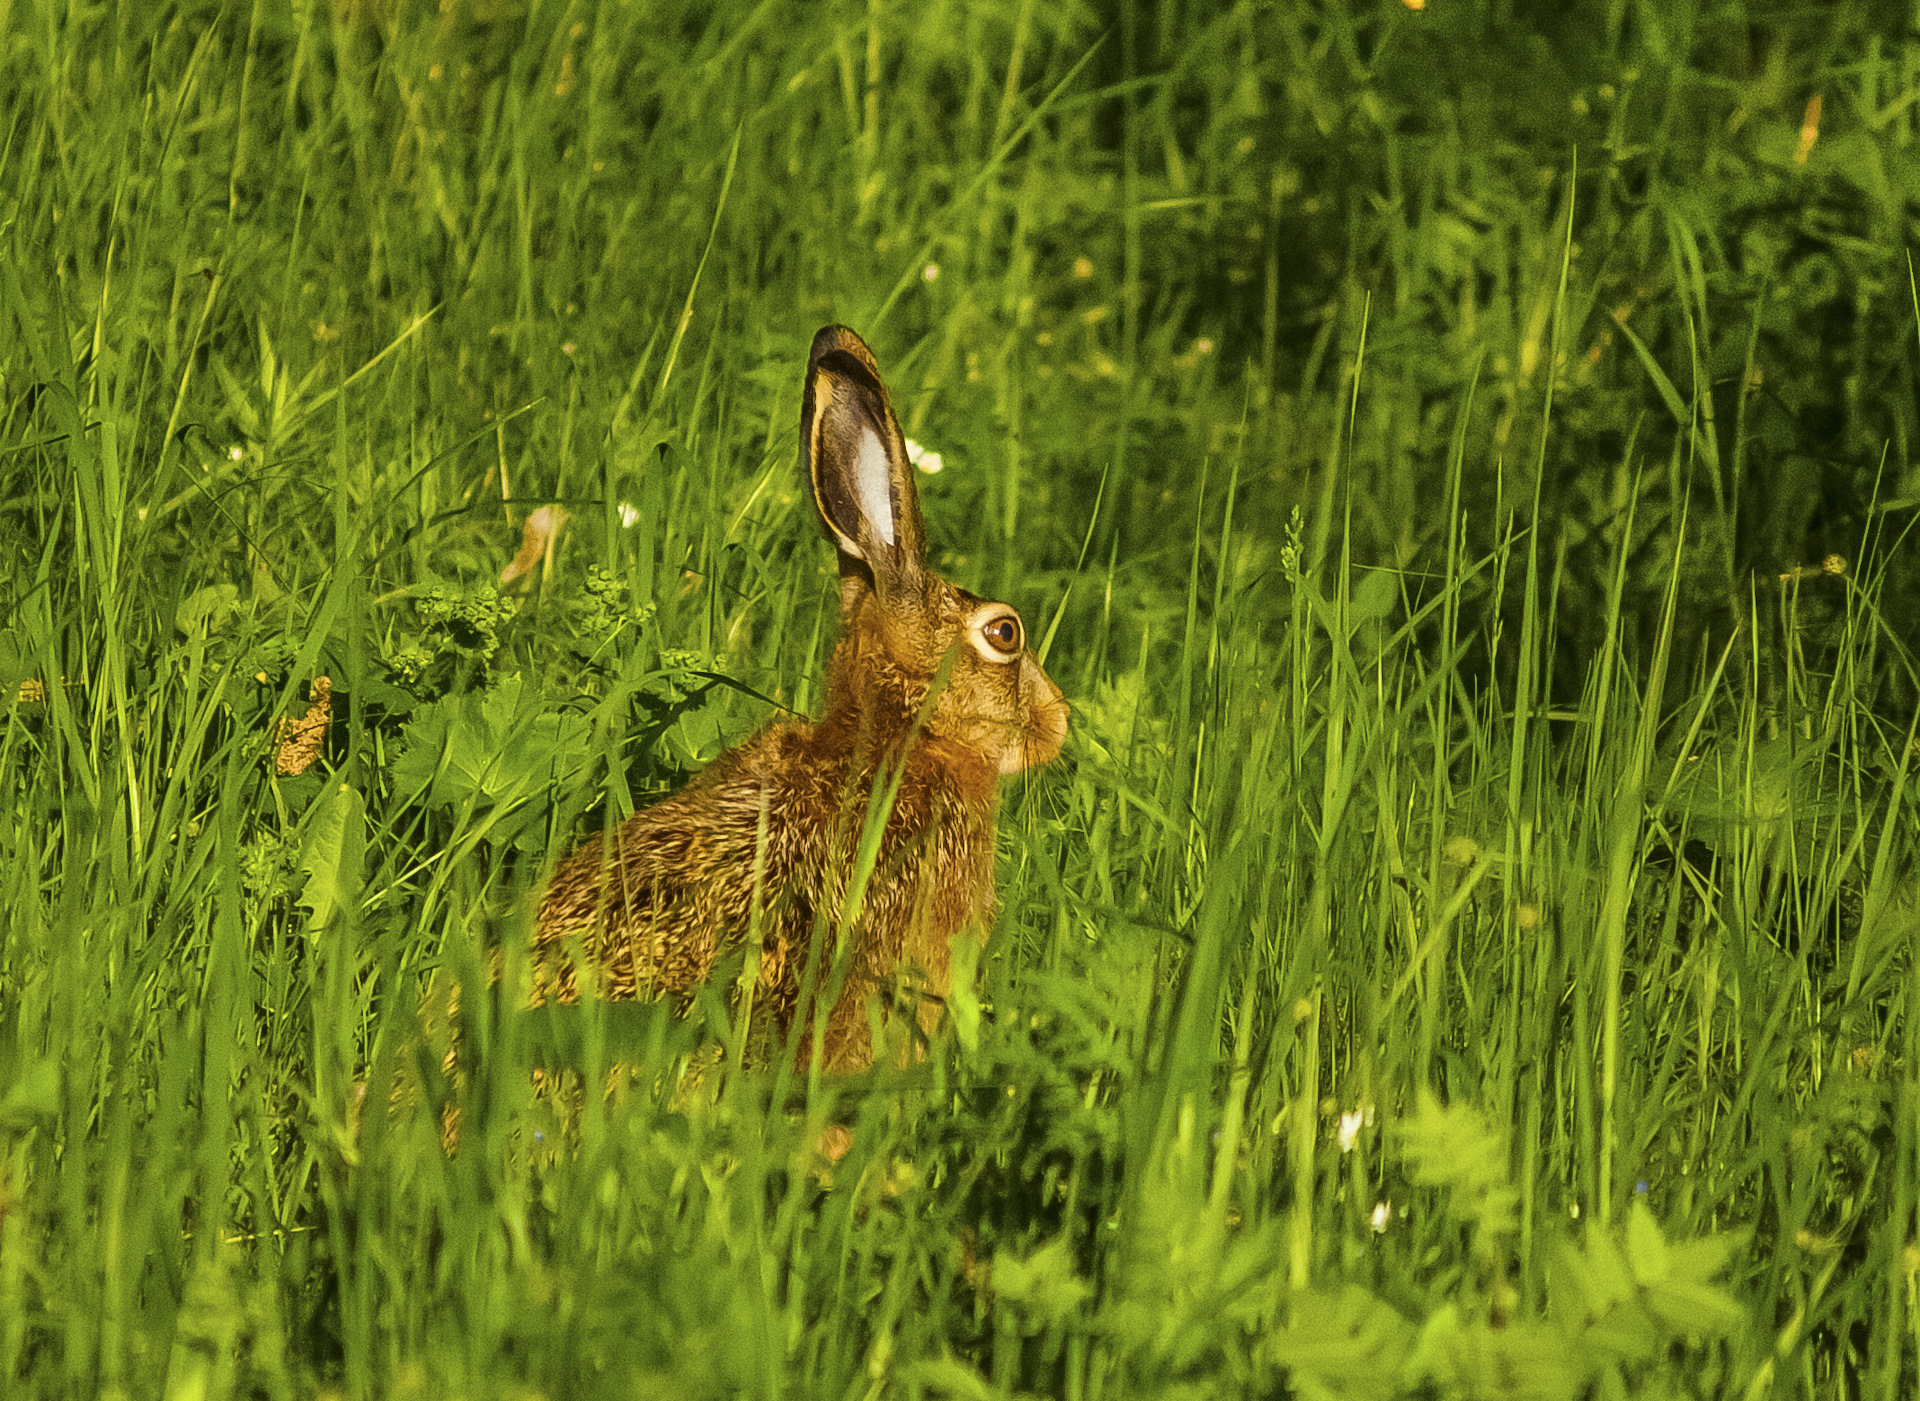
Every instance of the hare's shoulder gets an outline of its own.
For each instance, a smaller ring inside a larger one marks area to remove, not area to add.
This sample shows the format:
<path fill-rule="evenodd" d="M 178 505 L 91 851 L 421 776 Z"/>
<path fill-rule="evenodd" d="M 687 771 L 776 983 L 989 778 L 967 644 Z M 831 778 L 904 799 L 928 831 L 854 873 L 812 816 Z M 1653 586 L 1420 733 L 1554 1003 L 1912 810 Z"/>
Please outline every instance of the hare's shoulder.
<path fill-rule="evenodd" d="M 772 723 L 710 763 L 682 792 L 696 802 L 746 808 L 756 812 L 764 799 L 776 809 L 814 800 L 824 794 L 836 799 L 849 765 L 818 727 L 804 719 Z"/>
<path fill-rule="evenodd" d="M 652 845 L 681 836 L 706 848 L 706 853 L 721 863 L 730 863 L 756 847 L 763 824 L 774 847 L 790 847 L 795 838 L 817 831 L 831 819 L 840 801 L 849 765 L 823 744 L 816 726 L 801 720 L 771 724 L 711 762 L 678 793 L 635 814 L 628 822 L 628 832 Z"/>
<path fill-rule="evenodd" d="M 810 726 L 797 723 L 772 725 L 716 759 L 678 791 L 637 810 L 612 833 L 587 837 L 553 872 L 538 923 L 544 937 L 603 921 L 614 927 L 634 921 L 657 922 L 672 910 L 727 909 L 743 900 L 758 856 L 766 878 L 778 883 L 803 860 L 822 824 L 814 791 L 822 783 L 820 762 L 806 763 Z"/>

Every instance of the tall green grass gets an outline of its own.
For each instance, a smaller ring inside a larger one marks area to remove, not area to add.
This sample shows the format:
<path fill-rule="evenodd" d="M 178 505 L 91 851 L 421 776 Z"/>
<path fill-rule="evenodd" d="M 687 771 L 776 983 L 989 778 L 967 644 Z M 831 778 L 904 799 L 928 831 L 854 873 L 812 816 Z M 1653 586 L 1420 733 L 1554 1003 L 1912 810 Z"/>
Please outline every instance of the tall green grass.
<path fill-rule="evenodd" d="M 10 1393 L 184 1397 L 466 1395 L 1904 1396 L 1920 1373 L 1914 1210 L 1919 1183 L 1912 568 L 1914 302 L 1901 263 L 1920 46 L 1873 12 L 1615 3 L 1550 26 L 1519 6 L 1400 7 L 526 6 L 16 9 L 0 14 L 0 776 L 0 1372 Z M 1021 606 L 1076 708 L 1068 753 L 1007 795 L 1000 928 L 925 1062 L 844 1082 L 714 1054 L 745 1035 L 722 988 L 680 1020 L 614 1005 L 543 1023 L 490 987 L 515 985 L 541 870 L 784 707 L 810 711 L 835 620 L 833 573 L 798 479 L 793 435 L 806 337 L 835 318 L 870 337 L 912 434 L 948 464 L 921 484 L 942 571 Z M 570 1117 L 534 1095 L 530 1068 L 638 1066 L 637 1084 Z M 327 676 L 334 710 L 320 764 L 280 775 L 274 739 Z M 529 584 L 494 583 L 544 503 L 571 517 Z M 442 989 L 462 985 L 464 1076 L 441 1073 Z M 830 1172 L 814 1150 L 829 1121 L 855 1130 Z M 1796 148 L 1812 90 L 1826 116 L 1804 160 Z"/>

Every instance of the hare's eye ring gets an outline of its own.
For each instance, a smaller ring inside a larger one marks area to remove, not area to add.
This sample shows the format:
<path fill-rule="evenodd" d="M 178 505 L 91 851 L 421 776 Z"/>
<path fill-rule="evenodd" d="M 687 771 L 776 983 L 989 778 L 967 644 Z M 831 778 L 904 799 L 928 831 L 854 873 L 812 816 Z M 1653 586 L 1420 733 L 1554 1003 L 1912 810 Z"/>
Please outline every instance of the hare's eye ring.
<path fill-rule="evenodd" d="M 1024 628 L 1017 612 L 1004 603 L 983 602 L 978 604 L 959 620 L 963 636 L 975 655 L 983 661 L 997 665 L 1011 665 L 1019 661 L 1024 652 L 1025 636 Z"/>
<path fill-rule="evenodd" d="M 1016 655 L 1023 649 L 1023 631 L 1018 615 L 1002 612 L 980 626 L 981 635 L 995 652 L 1008 657 Z"/>

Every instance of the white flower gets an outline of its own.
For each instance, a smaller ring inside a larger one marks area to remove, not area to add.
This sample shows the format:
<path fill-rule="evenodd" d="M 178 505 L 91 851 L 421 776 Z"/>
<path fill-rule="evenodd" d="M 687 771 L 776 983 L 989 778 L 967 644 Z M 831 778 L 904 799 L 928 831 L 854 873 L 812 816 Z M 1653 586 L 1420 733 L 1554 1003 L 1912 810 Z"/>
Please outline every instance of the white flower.
<path fill-rule="evenodd" d="M 1339 1148 L 1343 1154 L 1351 1151 L 1367 1117 L 1366 1110 L 1356 1109 L 1341 1113 L 1336 1136 Z"/>
<path fill-rule="evenodd" d="M 910 463 L 928 475 L 940 473 L 945 463 L 941 454 L 927 449 L 911 439 L 906 439 L 905 444 Z"/>
<path fill-rule="evenodd" d="M 639 511 L 630 503 L 623 500 L 616 505 L 622 528 L 632 528 L 639 519 Z"/>

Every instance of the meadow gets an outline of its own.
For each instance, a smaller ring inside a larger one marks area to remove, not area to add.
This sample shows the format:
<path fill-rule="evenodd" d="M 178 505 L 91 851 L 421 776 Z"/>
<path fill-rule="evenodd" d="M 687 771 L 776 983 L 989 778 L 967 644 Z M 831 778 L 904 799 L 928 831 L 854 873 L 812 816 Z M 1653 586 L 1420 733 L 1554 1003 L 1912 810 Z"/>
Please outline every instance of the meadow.
<path fill-rule="evenodd" d="M 0 26 L 0 1392 L 125 1398 L 704 1397 L 1876 1398 L 1920 1389 L 1920 941 L 1916 516 L 1920 33 L 1885 5 L 1749 0 L 829 3 L 341 0 L 280 6 L 10 3 Z M 1075 711 L 1061 759 L 1008 786 L 1001 815 L 1000 922 L 925 1059 L 842 1079 L 759 1055 L 723 981 L 679 1014 L 632 1002 L 528 1013 L 514 1000 L 542 871 L 779 712 L 814 712 L 837 596 L 795 452 L 807 340 L 837 320 L 874 345 L 912 439 L 939 570 L 1020 610 Z M 531 1067 L 635 1068 L 626 1093 L 561 1106 L 534 1095 Z M 464 1074 L 443 1073 L 432 1007 L 459 985 Z M 853 1128 L 837 1164 L 815 1151 L 827 1124 Z"/>

